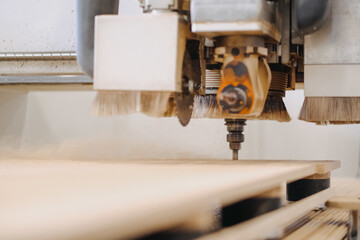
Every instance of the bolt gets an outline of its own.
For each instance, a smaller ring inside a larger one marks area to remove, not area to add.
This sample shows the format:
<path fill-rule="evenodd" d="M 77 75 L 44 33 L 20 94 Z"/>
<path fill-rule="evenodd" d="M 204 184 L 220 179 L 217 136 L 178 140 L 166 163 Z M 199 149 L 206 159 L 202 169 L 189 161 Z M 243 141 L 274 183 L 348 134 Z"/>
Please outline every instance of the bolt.
<path fill-rule="evenodd" d="M 237 56 L 241 53 L 240 52 L 239 48 L 233 47 L 235 48 L 232 48 L 231 52 L 233 56 Z"/>

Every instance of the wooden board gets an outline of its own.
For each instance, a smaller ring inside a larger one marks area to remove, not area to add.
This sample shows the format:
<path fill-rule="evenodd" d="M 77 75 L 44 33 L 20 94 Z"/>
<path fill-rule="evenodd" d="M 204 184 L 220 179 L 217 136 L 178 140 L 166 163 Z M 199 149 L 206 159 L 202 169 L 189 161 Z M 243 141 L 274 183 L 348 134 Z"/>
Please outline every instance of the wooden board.
<path fill-rule="evenodd" d="M 25 239 L 49 240 L 56 239 L 126 239 L 169 228 L 185 223 L 197 215 L 211 208 L 213 204 L 227 205 L 280 186 L 284 181 L 289 182 L 308 176 L 319 173 L 318 163 L 304 162 L 297 163 L 286 161 L 263 162 L 235 161 L 138 161 L 89 162 L 50 160 L 1 160 L 0 165 L 0 239 L 20 240 Z M 332 168 L 334 162 L 324 163 L 324 167 Z"/>
<path fill-rule="evenodd" d="M 328 201 L 328 206 L 333 207 L 350 209 L 351 210 L 360 210 L 360 179 L 356 178 L 333 178 L 335 179 L 331 179 L 331 184 L 334 189 L 335 189 L 335 196 Z"/>
<path fill-rule="evenodd" d="M 215 165 L 224 165 L 222 164 L 231 165 L 270 165 L 274 166 L 283 165 L 289 166 L 290 165 L 310 165 L 315 166 L 316 170 L 316 174 L 324 174 L 336 169 L 340 168 L 342 162 L 335 160 L 325 160 L 321 161 L 303 160 L 235 160 L 237 161 L 229 160 L 192 160 L 186 159 L 184 160 L 129 160 L 123 162 L 128 162 L 146 164 L 179 164 L 184 165 L 188 164 Z"/>

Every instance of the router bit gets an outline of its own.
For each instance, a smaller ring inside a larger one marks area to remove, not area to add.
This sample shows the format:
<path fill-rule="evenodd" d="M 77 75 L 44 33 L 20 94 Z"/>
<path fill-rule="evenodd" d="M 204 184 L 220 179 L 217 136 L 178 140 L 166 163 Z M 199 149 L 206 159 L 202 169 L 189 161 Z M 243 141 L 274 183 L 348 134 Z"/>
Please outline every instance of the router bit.
<path fill-rule="evenodd" d="M 241 147 L 241 143 L 244 142 L 244 137 L 243 133 L 244 127 L 246 124 L 246 120 L 244 119 L 225 119 L 225 124 L 227 127 L 228 132 L 227 137 L 227 141 L 229 142 L 229 146 L 230 148 L 233 152 L 232 159 L 234 160 L 238 160 L 238 151 L 239 151 Z"/>

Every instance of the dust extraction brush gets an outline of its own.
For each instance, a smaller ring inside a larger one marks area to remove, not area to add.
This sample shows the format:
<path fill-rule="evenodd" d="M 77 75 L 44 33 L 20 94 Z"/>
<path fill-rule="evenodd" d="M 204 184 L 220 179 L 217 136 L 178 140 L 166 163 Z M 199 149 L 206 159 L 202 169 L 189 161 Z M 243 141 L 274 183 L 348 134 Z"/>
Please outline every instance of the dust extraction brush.
<path fill-rule="evenodd" d="M 280 122 L 289 122 L 291 119 L 286 109 L 285 105 L 283 101 L 283 96 L 284 98 L 288 79 L 288 74 L 283 72 L 277 71 L 272 71 L 272 80 L 270 88 L 264 107 L 262 114 L 258 117 L 254 118 L 252 117 L 246 119 L 274 120 Z M 222 112 L 218 105 L 217 100 L 215 94 L 209 94 L 204 96 L 200 95 L 195 96 L 194 104 L 194 108 L 192 118 L 236 118 L 236 116 L 228 114 Z M 214 70 L 208 71 L 207 69 L 207 78 L 210 74 L 211 78 L 210 86 L 211 83 L 212 91 L 215 86 L 213 86 L 215 81 L 214 78 Z M 218 80 L 218 84 L 220 84 L 220 77 L 221 79 L 220 72 L 217 76 Z M 208 84 L 208 79 L 206 79 L 206 84 Z"/>
<path fill-rule="evenodd" d="M 287 86 L 288 78 L 288 73 L 281 71 L 277 71 L 273 69 L 272 72 L 272 79 L 267 98 L 264 107 L 262 114 L 256 119 L 263 120 L 274 120 L 280 122 L 289 122 L 291 119 L 288 113 L 282 98 L 285 97 L 285 91 Z"/>
<path fill-rule="evenodd" d="M 134 113 L 138 111 L 141 96 L 141 92 L 134 92 L 112 91 L 98 91 L 91 110 L 92 114 L 96 116 L 114 116 L 121 115 L 130 114 Z"/>
<path fill-rule="evenodd" d="M 174 97 L 172 93 L 168 92 L 142 92 L 141 95 L 141 112 L 146 115 L 152 117 L 169 117 L 176 116 L 176 106 Z"/>
<path fill-rule="evenodd" d="M 105 90 L 101 91 L 98 91 L 97 95 L 92 107 L 92 113 L 97 116 L 112 116 L 123 115 L 141 112 L 149 116 L 156 117 L 170 117 L 176 115 L 176 111 L 175 107 L 173 94 L 169 92 L 151 92 L 129 91 L 120 91 Z"/>
<path fill-rule="evenodd" d="M 235 117 L 228 114 L 223 113 L 221 109 L 219 108 L 216 96 L 219 86 L 221 82 L 221 71 L 220 68 L 222 67 L 217 64 L 206 66 L 211 69 L 206 69 L 205 82 L 205 89 L 206 95 L 196 95 L 194 99 L 194 106 L 192 116 L 192 118 L 233 118 Z"/>
<path fill-rule="evenodd" d="M 264 120 L 274 120 L 280 122 L 287 122 L 291 121 L 291 119 L 288 113 L 285 105 L 283 101 L 283 96 L 273 95 L 274 94 L 269 92 L 269 93 L 266 100 L 262 114 L 258 117 L 255 119 Z"/>
<path fill-rule="evenodd" d="M 299 115 L 299 119 L 304 121 L 311 122 L 321 125 L 334 124 L 360 124 L 360 97 L 305 97 L 305 99 Z"/>
<path fill-rule="evenodd" d="M 196 95 L 194 99 L 194 107 L 192 115 L 192 118 L 223 118 L 223 114 L 221 110 L 218 106 L 218 101 L 217 103 L 216 95 Z"/>
<path fill-rule="evenodd" d="M 240 115 L 224 113 L 220 108 L 217 101 L 216 95 L 206 95 L 204 96 L 200 95 L 196 95 L 194 99 L 194 107 L 192 115 L 192 118 L 217 118 L 222 119 L 226 118 L 235 119 L 243 119 L 244 117 Z M 246 118 L 249 119 L 254 119 L 252 118 Z"/>

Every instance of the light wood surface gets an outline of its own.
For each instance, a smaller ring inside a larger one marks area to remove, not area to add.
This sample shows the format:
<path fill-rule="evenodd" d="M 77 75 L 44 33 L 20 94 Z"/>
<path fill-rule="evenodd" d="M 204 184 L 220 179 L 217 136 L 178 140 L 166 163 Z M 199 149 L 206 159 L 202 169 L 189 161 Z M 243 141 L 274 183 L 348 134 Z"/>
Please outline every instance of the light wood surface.
<path fill-rule="evenodd" d="M 124 162 L 134 162 L 144 164 L 168 164 L 175 165 L 179 164 L 184 165 L 188 164 L 213 165 L 224 165 L 222 164 L 231 165 L 269 165 L 273 166 L 284 165 L 288 166 L 291 165 L 310 165 L 315 166 L 315 174 L 326 174 L 333 170 L 340 168 L 341 162 L 337 160 L 325 160 L 321 161 L 301 160 L 235 160 L 237 161 L 229 160 L 212 160 L 214 159 L 206 160 L 200 159 L 196 160 L 183 159 L 179 160 L 130 160 Z"/>
<path fill-rule="evenodd" d="M 351 210 L 360 210 L 360 179 L 358 178 L 334 178 L 332 179 L 331 180 L 331 185 L 335 190 L 335 196 L 328 201 L 328 206 L 333 207 L 350 209 Z"/>
<path fill-rule="evenodd" d="M 244 240 L 259 239 L 265 239 L 269 237 L 278 237 L 277 233 L 281 235 L 283 229 L 288 225 L 303 216 L 311 210 L 328 200 L 333 194 L 332 189 L 327 189 L 322 191 L 290 205 L 268 213 L 245 222 L 219 231 L 197 239 L 198 240 L 219 240 L 217 239 L 225 240 L 240 239 Z"/>
<path fill-rule="evenodd" d="M 307 223 L 284 238 L 284 240 L 297 240 L 301 239 L 314 240 L 338 240 L 343 239 L 347 236 L 349 229 L 349 210 L 339 209 L 330 208 L 323 211 L 311 212 L 308 216 L 310 220 Z"/>
<path fill-rule="evenodd" d="M 257 195 L 280 186 L 284 181 L 289 182 L 308 176 L 321 173 L 325 168 L 332 168 L 338 163 L 334 162 L 322 163 L 278 161 L 254 162 L 246 161 L 146 161 L 92 162 L 49 160 L 0 160 L 0 239 L 15 240 L 30 239 L 45 240 L 88 239 L 126 239 L 169 228 L 183 224 L 219 203 L 225 205 Z M 318 196 L 314 202 L 323 201 L 328 197 L 329 190 Z"/>
<path fill-rule="evenodd" d="M 307 179 L 329 179 L 331 177 L 331 173 L 329 172 L 328 172 L 324 174 L 316 174 L 306 178 Z"/>

